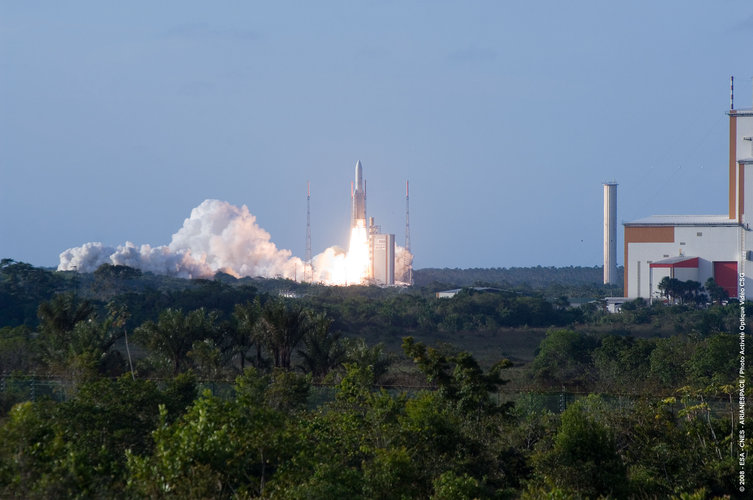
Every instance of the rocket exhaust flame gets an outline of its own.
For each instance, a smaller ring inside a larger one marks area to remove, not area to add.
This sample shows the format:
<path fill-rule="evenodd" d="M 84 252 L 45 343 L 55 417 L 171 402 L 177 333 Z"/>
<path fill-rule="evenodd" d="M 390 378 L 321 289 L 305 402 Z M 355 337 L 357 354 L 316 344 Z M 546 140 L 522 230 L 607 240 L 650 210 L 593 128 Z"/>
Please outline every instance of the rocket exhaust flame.
<path fill-rule="evenodd" d="M 348 285 L 364 283 L 368 277 L 369 269 L 369 248 L 367 232 L 365 225 L 359 224 L 351 229 L 350 243 L 347 256 L 345 261 L 346 269 L 346 284 Z"/>

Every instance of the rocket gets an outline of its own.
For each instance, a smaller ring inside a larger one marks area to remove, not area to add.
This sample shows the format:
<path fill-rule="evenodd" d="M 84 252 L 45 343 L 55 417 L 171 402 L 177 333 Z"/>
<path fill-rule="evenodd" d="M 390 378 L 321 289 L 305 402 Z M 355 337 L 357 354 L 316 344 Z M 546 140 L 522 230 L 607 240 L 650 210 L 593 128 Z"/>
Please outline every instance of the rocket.
<path fill-rule="evenodd" d="M 355 189 L 351 188 L 352 206 L 352 222 L 351 227 L 355 227 L 359 225 L 362 227 L 366 227 L 366 200 L 365 183 L 363 180 L 363 171 L 360 159 L 355 166 Z"/>

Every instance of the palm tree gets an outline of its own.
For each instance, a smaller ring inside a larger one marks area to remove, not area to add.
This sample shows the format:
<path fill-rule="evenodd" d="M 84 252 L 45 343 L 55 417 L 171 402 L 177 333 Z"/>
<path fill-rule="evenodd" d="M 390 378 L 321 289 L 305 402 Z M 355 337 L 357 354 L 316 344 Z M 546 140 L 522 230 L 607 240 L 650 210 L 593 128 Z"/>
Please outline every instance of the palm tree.
<path fill-rule="evenodd" d="M 308 333 L 303 339 L 304 348 L 297 351 L 302 358 L 301 367 L 304 371 L 310 373 L 317 379 L 321 379 L 331 370 L 339 366 L 345 358 L 346 351 L 344 345 L 340 340 L 340 335 L 331 331 L 332 320 L 323 313 L 312 317 L 312 327 Z"/>
<path fill-rule="evenodd" d="M 43 360 L 51 367 L 63 368 L 69 357 L 74 328 L 81 322 L 92 320 L 94 316 L 94 307 L 87 301 L 79 302 L 75 295 L 71 293 L 63 293 L 54 296 L 50 301 L 43 302 L 38 306 L 37 314 L 40 321 L 39 332 L 39 346 Z"/>
<path fill-rule="evenodd" d="M 386 374 L 392 361 L 385 353 L 383 344 L 379 343 L 370 347 L 363 338 L 354 339 L 346 338 L 343 343 L 346 351 L 344 362 L 355 364 L 360 368 L 371 367 L 375 380 L 378 381 Z"/>
<path fill-rule="evenodd" d="M 188 354 L 192 349 L 195 341 L 216 340 L 218 335 L 217 316 L 215 312 L 207 313 L 203 307 L 185 314 L 179 309 L 168 308 L 160 314 L 158 322 L 149 321 L 137 328 L 135 334 L 140 343 L 158 355 L 164 356 L 169 362 L 174 375 L 182 370 L 190 365 Z"/>
<path fill-rule="evenodd" d="M 87 301 L 79 302 L 73 294 L 61 294 L 54 297 L 51 301 L 40 304 L 38 311 L 40 322 L 39 346 L 42 357 L 49 367 L 55 370 L 62 370 L 75 379 L 82 380 L 108 371 L 116 374 L 120 372 L 122 363 L 120 354 L 112 349 L 113 345 L 126 332 L 123 328 L 126 318 L 126 310 L 108 304 L 109 314 L 100 322 L 94 314 L 94 307 Z"/>
<path fill-rule="evenodd" d="M 260 324 L 260 331 L 261 339 L 272 354 L 275 367 L 290 369 L 291 365 L 291 356 L 294 349 L 312 327 L 309 312 L 298 305 L 289 305 L 281 300 L 272 300 L 267 302 L 262 310 Z"/>
<path fill-rule="evenodd" d="M 252 302 L 249 301 L 244 304 L 236 304 L 234 309 L 233 316 L 235 320 L 235 327 L 233 330 L 233 345 L 232 350 L 240 359 L 241 371 L 245 371 L 245 363 L 247 360 L 247 355 L 252 346 L 256 346 L 256 366 L 259 367 L 262 362 L 262 342 L 259 325 L 261 316 L 261 306 L 258 297 Z"/>
<path fill-rule="evenodd" d="M 40 321 L 40 329 L 44 333 L 59 335 L 72 331 L 77 323 L 91 318 L 94 312 L 94 308 L 91 303 L 87 301 L 79 302 L 76 296 L 71 293 L 62 293 L 54 296 L 50 301 L 41 303 L 38 309 L 37 314 Z"/>

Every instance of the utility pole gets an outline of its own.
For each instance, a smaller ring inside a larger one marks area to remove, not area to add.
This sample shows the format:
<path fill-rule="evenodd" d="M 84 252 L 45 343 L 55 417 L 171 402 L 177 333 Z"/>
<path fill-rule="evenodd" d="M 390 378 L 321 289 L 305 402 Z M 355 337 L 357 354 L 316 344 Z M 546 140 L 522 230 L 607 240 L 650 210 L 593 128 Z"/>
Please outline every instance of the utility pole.
<path fill-rule="evenodd" d="M 310 212 L 310 180 L 307 183 L 307 215 L 306 238 L 306 243 L 305 264 L 303 282 L 309 282 L 313 281 L 313 270 L 311 266 L 312 262 L 311 239 Z"/>
<path fill-rule="evenodd" d="M 407 283 L 413 285 L 412 270 L 410 232 L 409 198 L 409 181 L 406 179 L 406 216 L 405 239 L 405 247 L 406 253 L 404 257 L 404 263 L 407 269 Z"/>

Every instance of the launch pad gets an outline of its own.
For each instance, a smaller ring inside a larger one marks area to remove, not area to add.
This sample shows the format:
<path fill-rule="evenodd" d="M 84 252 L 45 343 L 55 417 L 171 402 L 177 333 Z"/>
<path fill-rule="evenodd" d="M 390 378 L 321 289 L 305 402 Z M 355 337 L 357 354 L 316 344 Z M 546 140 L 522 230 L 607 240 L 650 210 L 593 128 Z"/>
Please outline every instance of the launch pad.
<path fill-rule="evenodd" d="M 395 235 L 381 233 L 381 227 L 376 225 L 373 217 L 369 218 L 367 226 L 366 203 L 366 189 L 363 177 L 363 168 L 359 159 L 355 167 L 355 181 L 351 188 L 352 213 L 351 222 L 351 237 L 349 255 L 363 255 L 363 258 L 348 263 L 358 268 L 360 273 L 359 280 L 366 283 L 380 285 L 395 285 Z M 348 276 L 353 276 L 351 268 Z M 366 262 L 362 262 L 365 257 Z"/>

